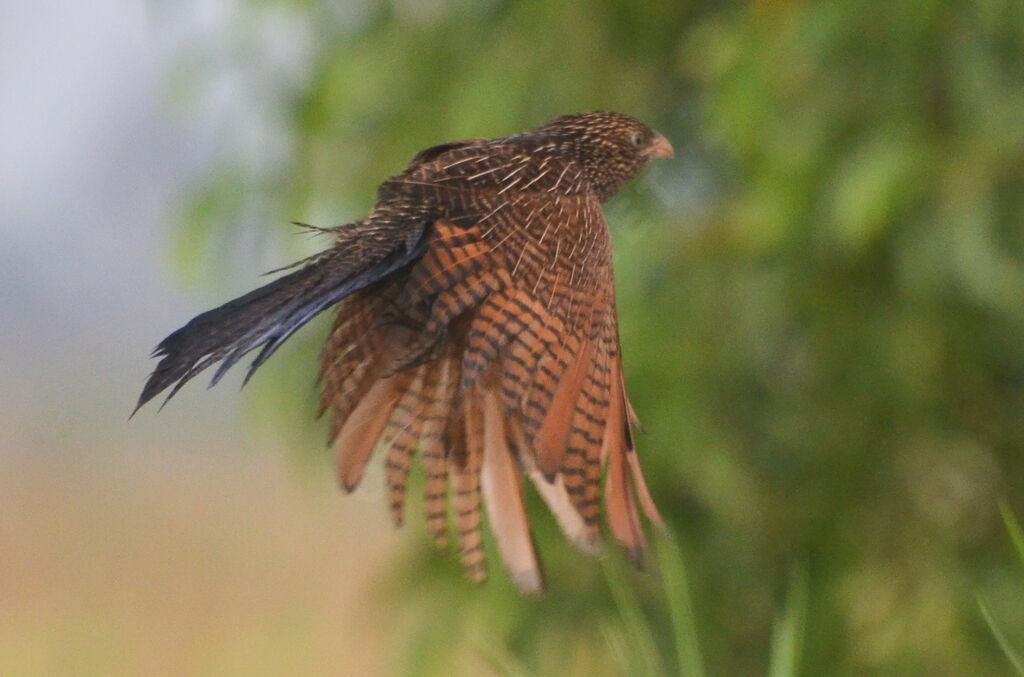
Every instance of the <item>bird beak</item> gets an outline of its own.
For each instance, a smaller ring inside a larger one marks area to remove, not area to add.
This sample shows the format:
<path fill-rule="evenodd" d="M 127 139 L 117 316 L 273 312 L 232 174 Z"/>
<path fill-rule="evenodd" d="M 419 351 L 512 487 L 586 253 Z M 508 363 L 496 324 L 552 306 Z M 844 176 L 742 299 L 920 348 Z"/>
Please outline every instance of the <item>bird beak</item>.
<path fill-rule="evenodd" d="M 647 157 L 652 159 L 657 158 L 670 158 L 674 157 L 674 149 L 668 140 L 660 134 L 655 132 L 654 136 L 644 153 Z"/>

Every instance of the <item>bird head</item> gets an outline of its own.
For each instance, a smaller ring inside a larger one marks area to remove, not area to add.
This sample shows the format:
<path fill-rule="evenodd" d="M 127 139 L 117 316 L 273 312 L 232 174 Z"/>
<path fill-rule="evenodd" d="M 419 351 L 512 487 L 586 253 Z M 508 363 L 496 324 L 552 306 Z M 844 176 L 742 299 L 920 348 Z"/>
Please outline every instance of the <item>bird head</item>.
<path fill-rule="evenodd" d="M 612 112 L 597 111 L 560 117 L 536 130 L 552 138 L 560 149 L 571 154 L 582 166 L 589 182 L 602 201 L 611 197 L 644 168 L 654 158 L 672 158 L 675 152 L 667 139 L 631 116 Z"/>

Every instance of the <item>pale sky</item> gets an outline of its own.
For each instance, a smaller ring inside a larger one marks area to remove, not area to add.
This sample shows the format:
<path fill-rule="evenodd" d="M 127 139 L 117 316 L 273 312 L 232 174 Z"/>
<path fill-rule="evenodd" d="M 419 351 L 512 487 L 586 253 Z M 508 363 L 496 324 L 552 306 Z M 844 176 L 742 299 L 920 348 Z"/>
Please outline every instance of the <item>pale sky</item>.
<path fill-rule="evenodd" d="M 160 339 L 210 302 L 212 291 L 186 290 L 165 253 L 178 205 L 189 184 L 203 176 L 217 146 L 216 134 L 225 117 L 224 106 L 208 97 L 180 106 L 168 96 L 171 73 L 183 49 L 222 22 L 224 3 L 196 1 L 154 11 L 153 3 L 107 0 L 79 2 L 38 0 L 0 4 L 0 79 L 4 103 L 0 108 L 0 338 L 0 421 L 8 428 L 45 430 L 80 416 L 99 427 L 122 426 L 147 373 L 153 368 L 148 354 Z M 237 393 L 227 393 L 182 407 L 183 413 L 237 404 Z M 132 421 L 136 430 L 162 424 Z"/>

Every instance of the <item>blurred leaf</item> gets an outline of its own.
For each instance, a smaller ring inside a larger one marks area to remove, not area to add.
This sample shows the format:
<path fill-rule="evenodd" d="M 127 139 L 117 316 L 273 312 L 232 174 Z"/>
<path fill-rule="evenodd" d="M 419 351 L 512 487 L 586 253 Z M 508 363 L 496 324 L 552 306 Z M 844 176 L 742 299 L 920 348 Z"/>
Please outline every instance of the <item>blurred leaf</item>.
<path fill-rule="evenodd" d="M 881 131 L 872 137 L 839 166 L 836 184 L 835 215 L 839 245 L 858 252 L 882 235 L 885 229 L 895 223 L 894 219 L 900 212 L 900 207 L 913 196 L 913 188 L 920 179 L 921 153 L 922 144 L 914 140 L 908 130 L 895 129 Z"/>

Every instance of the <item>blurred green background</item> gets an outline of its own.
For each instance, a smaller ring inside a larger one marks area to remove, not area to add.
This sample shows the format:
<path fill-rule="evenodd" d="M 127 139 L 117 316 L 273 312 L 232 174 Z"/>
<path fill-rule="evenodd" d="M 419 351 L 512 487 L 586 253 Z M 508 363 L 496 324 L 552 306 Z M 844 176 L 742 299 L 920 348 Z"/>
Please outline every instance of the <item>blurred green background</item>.
<path fill-rule="evenodd" d="M 370 610 L 378 654 L 358 670 L 403 674 L 668 674 L 702 668 L 709 675 L 953 675 L 1012 674 L 1011 660 L 978 608 L 979 594 L 1010 645 L 1024 651 L 1024 570 L 1000 518 L 999 501 L 1024 514 L 1024 5 L 1016 0 L 869 2 L 402 1 L 337 3 L 283 1 L 231 3 L 212 30 L 174 47 L 160 97 L 181 116 L 211 100 L 228 102 L 205 166 L 181 185 L 162 255 L 205 295 L 169 325 L 145 328 L 152 344 L 176 323 L 257 283 L 256 274 L 325 245 L 294 234 L 291 219 L 325 226 L 358 218 L 372 205 L 376 184 L 401 170 L 417 149 L 453 139 L 516 133 L 568 112 L 605 108 L 634 114 L 673 141 L 677 159 L 653 167 L 605 208 L 614 236 L 619 310 L 629 392 L 647 431 L 638 442 L 652 491 L 670 527 L 649 572 L 633 572 L 612 552 L 599 564 L 571 551 L 540 504 L 531 504 L 550 591 L 544 600 L 521 599 L 498 566 L 479 590 L 462 580 L 456 556 L 432 553 L 416 519 L 361 580 L 355 618 Z M 316 352 L 327 330 L 322 320 L 295 338 L 246 388 L 248 415 L 236 424 L 291 450 L 292 466 L 317 497 L 327 474 L 321 428 L 314 426 Z M 325 631 L 298 598 L 287 610 L 299 638 Z M 363 486 L 357 507 L 387 530 L 382 492 Z M 303 645 L 302 671 L 345 672 L 316 646 Z M 272 627 L 274 665 L 288 673 L 289 637 Z M 212 397 L 196 386 L 180 394 L 163 417 L 186 401 Z M 266 669 L 259 651 L 232 666 Z M 288 570 L 302 579 L 304 552 L 295 551 Z M 351 509 L 352 498 L 329 504 L 337 514 Z M 339 532 L 340 549 L 362 547 Z M 175 12 L 159 5 L 153 15 L 171 20 Z M 340 559 L 333 576 L 349 576 Z"/>

